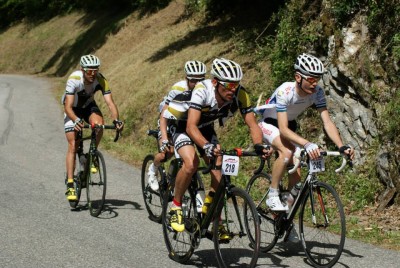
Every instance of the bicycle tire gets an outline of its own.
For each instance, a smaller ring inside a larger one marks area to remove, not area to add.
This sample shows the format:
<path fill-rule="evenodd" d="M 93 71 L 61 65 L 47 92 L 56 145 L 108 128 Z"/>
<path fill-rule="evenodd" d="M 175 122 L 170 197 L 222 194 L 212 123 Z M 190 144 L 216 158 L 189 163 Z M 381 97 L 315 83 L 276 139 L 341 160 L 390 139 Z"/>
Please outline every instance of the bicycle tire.
<path fill-rule="evenodd" d="M 172 202 L 172 198 L 173 186 L 168 186 L 168 188 L 164 194 L 163 199 L 162 222 L 162 226 L 164 239 L 168 252 L 169 258 L 179 263 L 186 263 L 191 257 L 194 251 L 196 244 L 196 236 L 192 234 L 199 230 L 199 224 L 197 218 L 197 213 L 195 204 L 195 200 L 194 196 L 190 194 L 186 190 L 182 203 L 184 202 L 188 204 L 187 209 L 187 215 L 184 215 L 185 229 L 183 232 L 175 232 L 170 225 L 170 217 L 169 212 L 171 208 Z"/>
<path fill-rule="evenodd" d="M 255 267 L 259 256 L 260 246 L 260 226 L 259 217 L 255 206 L 249 194 L 243 189 L 236 187 L 231 187 L 229 195 L 224 206 L 221 209 L 221 204 L 218 206 L 222 216 L 214 218 L 213 227 L 213 241 L 217 259 L 220 267 L 240 266 L 246 263 L 246 267 Z M 223 225 L 228 238 L 221 236 L 220 225 Z"/>
<path fill-rule="evenodd" d="M 91 216 L 96 217 L 100 214 L 103 208 L 105 200 L 107 180 L 106 173 L 106 169 L 104 157 L 100 151 L 95 151 L 95 153 L 89 157 L 88 166 L 89 164 L 87 179 L 87 200 L 90 213 Z M 92 162 L 97 169 L 97 172 L 93 173 L 90 169 Z"/>
<path fill-rule="evenodd" d="M 162 203 L 163 203 L 161 183 L 158 191 L 152 190 L 148 182 L 148 169 L 150 164 L 154 163 L 154 155 L 147 155 L 143 161 L 141 173 L 141 180 L 142 192 L 145 205 L 147 211 L 149 215 L 149 219 L 157 223 L 161 223 L 162 217 Z M 158 172 L 160 179 L 165 173 L 161 165 L 158 169 Z"/>
<path fill-rule="evenodd" d="M 304 250 L 309 261 L 316 267 L 332 267 L 339 259 L 344 248 L 346 227 L 345 224 L 345 216 L 342 204 L 338 195 L 334 188 L 325 182 L 316 182 L 311 187 L 311 193 L 309 189 L 302 204 L 299 216 L 299 230 Z M 311 196 L 313 199 L 315 214 L 315 223 L 312 222 L 311 207 Z"/>
<path fill-rule="evenodd" d="M 279 236 L 275 233 L 275 215 L 271 214 L 271 212 L 266 204 L 267 197 L 272 177 L 268 174 L 263 172 L 253 176 L 249 181 L 246 187 L 246 190 L 252 199 L 256 207 L 257 212 L 260 218 L 260 231 L 261 235 L 260 244 L 260 252 L 267 252 L 273 248 L 276 244 L 278 240 Z"/>

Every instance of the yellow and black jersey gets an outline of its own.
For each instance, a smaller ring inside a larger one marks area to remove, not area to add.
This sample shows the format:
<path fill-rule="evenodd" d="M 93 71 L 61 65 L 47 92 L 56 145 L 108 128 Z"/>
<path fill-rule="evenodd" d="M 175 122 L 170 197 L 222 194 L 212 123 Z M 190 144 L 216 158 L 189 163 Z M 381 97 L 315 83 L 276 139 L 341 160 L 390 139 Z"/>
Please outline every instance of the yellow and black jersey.
<path fill-rule="evenodd" d="M 84 76 L 83 71 L 79 70 L 73 72 L 68 78 L 65 92 L 62 97 L 62 104 L 64 104 L 66 94 L 67 95 L 75 95 L 75 99 L 74 102 L 73 107 L 84 108 L 94 101 L 94 96 L 97 91 L 101 91 L 103 95 L 110 94 L 111 92 L 108 81 L 106 79 L 101 73 L 97 73 L 96 77 L 93 83 L 89 84 L 84 84 Z"/>

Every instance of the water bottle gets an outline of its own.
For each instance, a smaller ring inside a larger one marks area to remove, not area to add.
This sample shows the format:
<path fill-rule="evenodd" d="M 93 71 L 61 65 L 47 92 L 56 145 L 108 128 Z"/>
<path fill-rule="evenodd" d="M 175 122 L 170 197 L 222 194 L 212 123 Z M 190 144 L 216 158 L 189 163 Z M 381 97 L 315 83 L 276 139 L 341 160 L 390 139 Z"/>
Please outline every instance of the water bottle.
<path fill-rule="evenodd" d="M 302 184 L 303 183 L 299 182 L 295 185 L 294 186 L 290 192 L 293 198 L 293 200 L 296 199 L 297 196 L 302 186 Z"/>
<path fill-rule="evenodd" d="M 204 202 L 205 193 L 203 189 L 199 189 L 196 195 L 196 208 L 198 213 L 202 213 L 202 209 Z"/>
<path fill-rule="evenodd" d="M 79 158 L 80 165 L 82 172 L 85 168 L 86 162 L 87 160 L 85 154 L 81 154 Z"/>

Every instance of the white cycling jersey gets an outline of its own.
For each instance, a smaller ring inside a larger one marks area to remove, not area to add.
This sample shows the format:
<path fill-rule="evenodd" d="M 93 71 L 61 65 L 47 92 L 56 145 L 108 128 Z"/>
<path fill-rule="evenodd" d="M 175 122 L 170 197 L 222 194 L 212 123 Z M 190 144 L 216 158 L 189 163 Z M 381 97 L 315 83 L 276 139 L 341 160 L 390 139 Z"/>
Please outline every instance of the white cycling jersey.
<path fill-rule="evenodd" d="M 168 93 L 164 98 L 163 100 L 159 105 L 159 112 L 161 112 L 164 105 L 169 105 L 172 100 L 178 95 L 185 91 L 189 90 L 188 84 L 186 80 L 183 80 L 178 82 L 173 85 Z"/>
<path fill-rule="evenodd" d="M 84 84 L 84 76 L 83 71 L 77 70 L 72 73 L 69 77 L 67 81 L 65 93 L 63 95 L 61 101 L 64 105 L 66 95 L 75 95 L 73 107 L 84 108 L 94 101 L 94 95 L 97 91 L 101 91 L 103 95 L 110 94 L 111 92 L 108 82 L 105 78 L 101 73 L 97 73 L 93 83 L 89 84 Z"/>
<path fill-rule="evenodd" d="M 275 90 L 270 99 L 267 100 L 265 105 L 260 106 L 256 108 L 256 111 L 263 114 L 263 118 L 270 118 L 277 119 L 277 112 L 287 112 L 288 118 L 289 121 L 294 120 L 305 110 L 309 107 L 314 104 L 317 109 L 326 107 L 326 102 L 325 95 L 323 89 L 319 86 L 316 87 L 316 93 L 308 95 L 304 97 L 300 97 L 296 92 L 295 87 L 295 82 L 285 82 Z"/>

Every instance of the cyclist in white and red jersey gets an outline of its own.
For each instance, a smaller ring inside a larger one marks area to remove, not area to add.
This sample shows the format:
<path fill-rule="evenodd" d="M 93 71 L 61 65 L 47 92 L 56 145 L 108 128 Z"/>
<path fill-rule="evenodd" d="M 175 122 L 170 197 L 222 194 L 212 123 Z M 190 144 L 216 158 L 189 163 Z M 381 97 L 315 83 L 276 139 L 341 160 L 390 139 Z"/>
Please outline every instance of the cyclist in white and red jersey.
<path fill-rule="evenodd" d="M 213 61 L 211 73 L 213 80 L 205 80 L 197 84 L 191 94 L 184 94 L 178 95 L 170 105 L 169 109 L 164 113 L 164 117 L 176 119 L 178 124 L 174 139 L 175 148 L 181 157 L 185 154 L 186 162 L 184 158 L 183 165 L 176 177 L 173 202 L 171 210 L 171 227 L 178 232 L 184 231 L 184 224 L 182 220 L 182 211 L 181 207 L 183 195 L 190 183 L 192 175 L 196 172 L 199 163 L 199 159 L 194 150 L 194 143 L 198 146 L 200 154 L 204 153 L 208 161 L 219 149 L 218 140 L 214 128 L 214 121 L 218 119 L 221 125 L 239 109 L 245 122 L 249 127 L 252 139 L 255 146 L 261 154 L 265 153 L 262 144 L 262 134 L 258 126 L 254 115 L 249 97 L 246 91 L 240 84 L 242 77 L 242 71 L 240 65 L 230 60 L 222 58 L 218 58 Z M 211 175 L 212 179 L 210 192 L 206 197 L 204 202 L 203 211 L 205 213 L 208 205 L 212 202 L 212 197 L 221 177 L 221 170 L 212 170 Z M 221 161 L 217 162 L 220 169 Z M 223 238 L 220 233 L 220 239 L 225 239 Z"/>
<path fill-rule="evenodd" d="M 103 75 L 99 72 L 100 62 L 99 58 L 93 55 L 85 55 L 81 57 L 80 63 L 81 69 L 73 72 L 69 77 L 67 81 L 65 93 L 62 97 L 62 103 L 64 106 L 64 123 L 65 133 L 68 143 L 68 149 L 66 157 L 67 182 L 67 189 L 66 196 L 69 201 L 78 200 L 73 185 L 73 178 L 75 158 L 76 152 L 79 142 L 76 138 L 76 133 L 82 129 L 83 125 L 83 120 L 90 124 L 104 124 L 103 116 L 94 99 L 94 95 L 99 90 L 102 94 L 104 99 L 110 110 L 113 121 L 119 131 L 123 129 L 123 122 L 119 120 L 119 115 L 117 107 L 114 102 L 108 82 Z M 102 136 L 102 129 L 97 132 L 97 146 L 100 141 Z M 94 166 L 92 172 L 98 172 Z"/>
<path fill-rule="evenodd" d="M 305 110 L 313 104 L 319 112 L 326 132 L 329 137 L 341 151 L 349 155 L 352 160 L 354 156 L 354 149 L 348 145 L 344 145 L 337 129 L 330 117 L 327 108 L 324 90 L 317 84 L 324 72 L 324 67 L 321 61 L 317 58 L 308 54 L 302 54 L 297 57 L 294 67 L 295 71 L 295 82 L 286 82 L 279 86 L 267 101 L 266 105 L 255 108 L 263 114 L 263 122 L 258 123 L 262 130 L 264 140 L 270 143 L 274 149 L 278 152 L 279 156 L 274 163 L 272 170 L 272 180 L 268 196 L 267 203 L 271 210 L 278 211 L 283 211 L 288 209 L 287 204 L 284 207 L 279 197 L 279 183 L 282 178 L 288 164 L 292 162 L 292 156 L 296 146 L 304 147 L 311 159 L 317 159 L 320 155 L 319 146 L 295 133 L 297 127 L 296 118 Z M 295 185 L 300 179 L 300 172 L 289 175 L 289 189 Z"/>
<path fill-rule="evenodd" d="M 154 162 L 149 167 L 148 173 L 149 175 L 148 182 L 153 191 L 159 190 L 158 169 L 162 162 L 167 161 L 168 158 L 172 156 L 174 151 L 171 139 L 172 139 L 171 135 L 175 132 L 175 128 L 173 124 L 168 125 L 168 120 L 163 115 L 164 111 L 168 109 L 170 102 L 178 95 L 184 92 L 193 90 L 193 89 L 197 83 L 205 79 L 206 71 L 206 66 L 203 62 L 192 60 L 185 63 L 184 69 L 186 76 L 186 78 L 174 84 L 168 94 L 160 104 L 159 107 L 160 112 L 159 125 L 159 134 L 160 152 L 155 155 Z"/>

